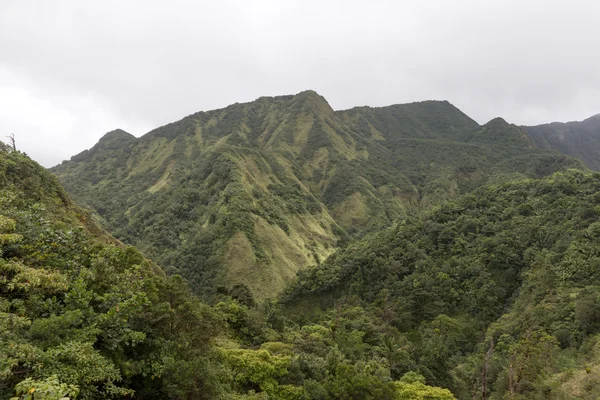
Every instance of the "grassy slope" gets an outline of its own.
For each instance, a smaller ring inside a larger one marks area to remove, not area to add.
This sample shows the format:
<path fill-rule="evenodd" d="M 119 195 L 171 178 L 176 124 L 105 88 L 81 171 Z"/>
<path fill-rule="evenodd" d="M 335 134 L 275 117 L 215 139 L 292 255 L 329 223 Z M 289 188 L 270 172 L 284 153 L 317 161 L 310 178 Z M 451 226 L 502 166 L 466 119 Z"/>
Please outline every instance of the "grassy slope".
<path fill-rule="evenodd" d="M 349 236 L 357 236 L 389 226 L 393 220 L 408 215 L 491 181 L 500 181 L 521 176 L 539 177 L 567 167 L 577 166 L 577 162 L 561 155 L 535 149 L 520 129 L 499 119 L 480 126 L 447 102 L 425 102 L 379 108 L 366 107 L 334 112 L 324 98 L 310 91 L 293 96 L 262 98 L 250 103 L 235 104 L 224 109 L 198 113 L 157 129 L 138 139 L 119 131 L 107 135 L 92 149 L 52 169 L 77 200 L 90 206 L 104 218 L 110 231 L 125 242 L 133 244 L 168 270 L 181 271 L 198 291 L 207 296 L 239 284 L 247 285 L 258 300 L 270 297 L 282 290 L 298 271 L 327 258 Z"/>

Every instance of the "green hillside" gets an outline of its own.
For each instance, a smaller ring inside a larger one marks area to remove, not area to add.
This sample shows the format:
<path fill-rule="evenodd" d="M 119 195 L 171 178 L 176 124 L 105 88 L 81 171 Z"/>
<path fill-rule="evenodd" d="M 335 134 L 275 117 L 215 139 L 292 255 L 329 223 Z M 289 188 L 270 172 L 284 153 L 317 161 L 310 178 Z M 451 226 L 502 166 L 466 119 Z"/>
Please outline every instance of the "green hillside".
<path fill-rule="evenodd" d="M 361 318 L 387 333 L 385 340 L 393 344 L 388 359 L 393 376 L 400 376 L 412 369 L 424 375 L 430 383 L 450 388 L 459 398 L 522 399 L 598 399 L 600 391 L 600 174 L 588 174 L 573 170 L 540 180 L 524 180 L 481 188 L 472 193 L 364 239 L 332 257 L 320 266 L 302 272 L 297 282 L 288 289 L 283 299 L 288 313 L 301 320 L 336 321 L 335 316 L 361 311 Z M 360 338 L 366 346 L 372 338 L 368 333 Z"/>
<path fill-rule="evenodd" d="M 11 398 L 15 390 L 25 399 L 58 399 L 64 397 L 90 399 L 122 398 L 136 394 L 138 398 L 188 398 L 201 391 L 210 395 L 218 392 L 212 386 L 213 367 L 211 341 L 221 325 L 217 313 L 191 295 L 179 277 L 167 278 L 162 271 L 133 248 L 124 246 L 95 224 L 89 214 L 73 204 L 54 176 L 22 154 L 14 151 L 0 143 L 0 399 Z"/>
<path fill-rule="evenodd" d="M 52 175 L 26 156 L 0 143 L 0 400 L 129 399 L 307 400 L 312 399 L 376 399 L 381 400 L 416 399 L 452 400 L 454 396 L 446 389 L 426 385 L 425 378 L 413 371 L 395 380 L 377 352 L 372 351 L 360 357 L 345 355 L 348 346 L 339 347 L 331 340 L 326 327 L 313 325 L 303 327 L 287 322 L 275 304 L 269 303 L 257 308 L 244 303 L 243 290 L 237 293 L 238 300 L 225 296 L 212 308 L 191 294 L 179 276 L 166 277 L 160 268 L 143 257 L 136 249 L 122 245 L 94 223 L 91 215 L 74 204 Z M 128 138 L 117 131 L 110 137 L 116 141 Z"/>
<path fill-rule="evenodd" d="M 262 98 L 250 103 L 232 105 L 224 109 L 198 113 L 150 132 L 138 139 L 122 131 L 110 132 L 95 146 L 52 169 L 75 200 L 90 207 L 102 217 L 108 230 L 121 240 L 136 247 L 171 273 L 180 272 L 206 300 L 236 288 L 250 291 L 257 301 L 272 297 L 283 290 L 299 271 L 323 261 L 350 239 L 390 226 L 394 221 L 490 182 L 499 182 L 520 177 L 541 177 L 569 167 L 581 167 L 577 161 L 550 151 L 536 149 L 521 129 L 498 118 L 482 127 L 448 102 L 432 101 L 379 108 L 363 107 L 345 111 L 333 111 L 324 98 L 309 90 L 293 96 Z"/>
<path fill-rule="evenodd" d="M 213 307 L 195 298 L 177 275 L 169 277 L 132 247 L 122 245 L 94 223 L 94 214 L 76 207 L 52 175 L 20 153 L 0 145 L 0 399 L 75 399 L 132 398 L 153 399 L 316 400 L 586 399 L 596 399 L 600 394 L 600 227 L 600 174 L 571 169 L 540 179 L 523 178 L 483 186 L 440 205 L 396 221 L 393 226 L 363 236 L 317 265 L 303 270 L 276 301 L 256 302 L 241 284 L 219 292 Z M 470 137 L 488 141 L 496 139 L 491 126 L 478 128 Z M 110 135 L 104 146 L 132 139 L 118 131 Z M 509 127 L 509 132 L 520 138 L 519 131 Z"/>
<path fill-rule="evenodd" d="M 557 122 L 543 125 L 522 127 L 525 132 L 529 135 L 537 147 L 543 149 L 554 149 L 564 154 L 579 158 L 583 161 L 588 168 L 595 170 L 600 170 L 600 114 L 579 122 L 557 123 Z"/>

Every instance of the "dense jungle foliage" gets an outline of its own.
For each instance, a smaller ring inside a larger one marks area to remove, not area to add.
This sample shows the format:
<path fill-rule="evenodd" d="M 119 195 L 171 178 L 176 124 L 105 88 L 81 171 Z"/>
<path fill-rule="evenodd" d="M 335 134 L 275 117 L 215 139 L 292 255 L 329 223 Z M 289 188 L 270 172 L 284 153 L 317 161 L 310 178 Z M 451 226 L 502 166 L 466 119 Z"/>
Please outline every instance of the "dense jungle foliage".
<path fill-rule="evenodd" d="M 74 205 L 52 175 L 20 153 L 1 147 L 0 156 L 0 398 L 10 398 L 16 385 L 19 398 L 58 399 L 64 396 L 83 398 L 120 398 L 135 394 L 140 398 L 193 398 L 194 393 L 211 393 L 214 389 L 210 380 L 218 369 L 212 368 L 210 340 L 218 331 L 220 319 L 212 309 L 191 295 L 179 277 L 165 277 L 161 270 L 143 257 L 137 250 L 120 244 L 90 221 L 90 216 Z"/>
<path fill-rule="evenodd" d="M 362 349 L 360 344 L 335 335 L 328 325 L 309 324 L 303 327 L 285 319 L 274 302 L 253 307 L 243 287 L 210 307 L 191 294 L 186 284 L 177 276 L 168 277 L 134 248 L 122 245 L 96 225 L 90 214 L 74 205 L 53 176 L 26 156 L 0 144 L 0 399 L 40 400 L 130 398 L 157 399 L 454 399 L 447 389 L 428 386 L 424 377 L 414 371 L 394 379 L 385 361 L 383 344 Z"/>
<path fill-rule="evenodd" d="M 208 301 L 214 301 L 218 294 L 241 285 L 246 286 L 257 301 L 275 297 L 292 281 L 298 271 L 320 262 L 351 240 L 390 226 L 393 222 L 486 184 L 527 177 L 539 178 L 567 168 L 584 168 L 579 161 L 552 151 L 537 149 L 522 129 L 497 118 L 482 127 L 448 102 L 430 101 L 379 108 L 361 107 L 345 111 L 333 111 L 325 99 L 314 92 L 308 91 L 292 96 L 262 98 L 250 103 L 233 105 L 221 110 L 197 113 L 153 131 L 138 139 L 123 131 L 110 132 L 95 146 L 52 169 L 77 201 L 90 207 L 101 216 L 108 230 L 126 243 L 133 245 L 171 273 L 180 273 L 189 281 L 194 291 Z"/>
<path fill-rule="evenodd" d="M 190 116 L 137 138 L 119 129 L 107 134 L 97 145 L 52 169 L 67 191 L 52 174 L 15 150 L 0 144 L 0 399 L 90 399 L 113 398 L 166 399 L 304 400 L 598 399 L 600 393 L 600 174 L 590 172 L 573 156 L 595 137 L 592 123 L 570 124 L 573 138 L 556 140 L 556 123 L 530 134 L 531 127 L 516 127 L 499 118 L 481 126 L 446 101 L 335 111 L 315 92 L 268 98 Z"/>
<path fill-rule="evenodd" d="M 318 267 L 303 271 L 284 297 L 291 314 L 298 313 L 309 320 L 322 318 L 322 310 L 361 309 L 379 329 L 387 331 L 386 339 L 396 344 L 394 356 L 388 358 L 393 377 L 410 371 L 419 371 L 430 383 L 450 388 L 459 398 L 511 398 L 534 399 L 564 398 L 597 399 L 600 391 L 600 175 L 571 170 L 540 180 L 524 180 L 486 187 L 416 217 L 401 221 L 396 226 L 350 246 Z"/>

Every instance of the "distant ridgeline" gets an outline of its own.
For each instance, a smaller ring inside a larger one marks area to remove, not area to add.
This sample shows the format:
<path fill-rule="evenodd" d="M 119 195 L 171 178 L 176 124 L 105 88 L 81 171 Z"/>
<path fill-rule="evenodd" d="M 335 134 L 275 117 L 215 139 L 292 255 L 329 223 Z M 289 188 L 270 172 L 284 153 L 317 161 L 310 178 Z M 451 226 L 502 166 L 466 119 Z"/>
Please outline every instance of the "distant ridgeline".
<path fill-rule="evenodd" d="M 317 265 L 349 241 L 390 226 L 394 222 L 481 186 L 529 177 L 537 178 L 570 168 L 586 169 L 580 161 L 551 149 L 579 157 L 581 150 L 566 151 L 545 131 L 533 134 L 534 128 L 521 128 L 498 118 L 482 126 L 446 101 L 431 101 L 378 108 L 363 107 L 334 112 L 325 99 L 311 90 L 292 96 L 268 97 L 218 110 L 197 113 L 136 138 L 120 129 L 106 134 L 96 146 L 51 169 L 79 204 L 87 205 L 101 216 L 108 230 L 123 242 L 134 245 L 170 273 L 178 271 L 189 281 L 195 291 L 208 300 L 219 294 L 242 293 L 259 301 L 279 294 L 301 269 Z"/>
<path fill-rule="evenodd" d="M 555 123 L 546 124 L 537 126 L 523 127 L 525 131 L 531 138 L 536 147 L 543 149 L 554 149 L 559 151 L 564 154 L 576 157 L 582 160 L 587 167 L 596 171 L 600 170 L 600 113 L 581 122 Z"/>

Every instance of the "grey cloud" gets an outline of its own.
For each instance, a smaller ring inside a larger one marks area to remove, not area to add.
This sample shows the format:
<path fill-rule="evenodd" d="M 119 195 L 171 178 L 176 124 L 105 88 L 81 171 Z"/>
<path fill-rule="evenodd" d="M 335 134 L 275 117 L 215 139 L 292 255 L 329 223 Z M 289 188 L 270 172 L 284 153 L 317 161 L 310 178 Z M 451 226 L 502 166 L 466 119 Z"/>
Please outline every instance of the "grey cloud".
<path fill-rule="evenodd" d="M 49 166 L 93 144 L 106 131 L 118 126 L 137 135 L 191 113 L 269 95 L 286 94 L 312 88 L 326 97 L 335 109 L 364 105 L 378 106 L 429 99 L 447 99 L 481 123 L 499 115 L 519 125 L 579 119 L 600 112 L 600 56 L 596 49 L 600 30 L 600 3 L 593 1 L 433 1 L 221 1 L 217 2 L 169 1 L 41 2 L 8 0 L 0 4 L 0 73 L 0 131 L 14 131 L 32 156 Z M 24 92 L 19 101 L 9 101 L 16 89 Z"/>

